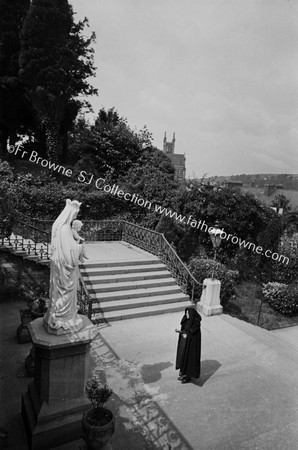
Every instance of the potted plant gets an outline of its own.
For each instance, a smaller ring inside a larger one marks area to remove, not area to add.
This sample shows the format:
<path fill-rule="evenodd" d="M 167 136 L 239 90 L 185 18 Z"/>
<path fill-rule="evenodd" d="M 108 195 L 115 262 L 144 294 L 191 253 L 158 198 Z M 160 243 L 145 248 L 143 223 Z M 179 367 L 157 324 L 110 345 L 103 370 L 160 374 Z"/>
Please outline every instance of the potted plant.
<path fill-rule="evenodd" d="M 37 296 L 39 297 L 35 300 L 34 301 L 32 305 L 31 312 L 32 320 L 39 317 L 44 317 L 42 316 L 46 313 L 48 305 L 48 300 L 47 298 L 42 296 Z"/>
<path fill-rule="evenodd" d="M 105 404 L 109 399 L 113 393 L 112 389 L 109 388 L 107 384 L 103 385 L 100 381 L 99 377 L 96 375 L 85 384 L 85 392 L 92 405 L 92 409 L 88 410 L 83 416 L 82 421 L 82 434 L 88 449 L 93 450 L 104 449 L 111 441 L 112 436 L 114 432 L 114 415 L 110 410 L 104 407 Z"/>

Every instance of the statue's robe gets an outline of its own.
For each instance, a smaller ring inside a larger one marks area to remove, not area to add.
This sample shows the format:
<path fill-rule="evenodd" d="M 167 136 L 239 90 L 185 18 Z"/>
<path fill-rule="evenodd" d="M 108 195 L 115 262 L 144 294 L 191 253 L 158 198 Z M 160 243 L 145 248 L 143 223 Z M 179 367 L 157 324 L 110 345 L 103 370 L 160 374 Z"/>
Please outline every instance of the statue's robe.
<path fill-rule="evenodd" d="M 79 270 L 78 266 L 80 257 L 82 250 L 82 245 L 77 243 L 74 238 L 71 229 L 71 222 L 76 216 L 77 210 L 72 206 L 73 202 L 67 204 L 64 210 L 54 224 L 52 230 L 52 250 L 50 272 L 50 289 L 49 293 L 50 299 L 50 304 L 47 312 L 44 318 L 44 322 L 48 331 L 61 329 L 65 332 L 70 331 L 78 331 L 82 326 L 82 319 L 77 311 L 77 294 L 79 279 Z"/>

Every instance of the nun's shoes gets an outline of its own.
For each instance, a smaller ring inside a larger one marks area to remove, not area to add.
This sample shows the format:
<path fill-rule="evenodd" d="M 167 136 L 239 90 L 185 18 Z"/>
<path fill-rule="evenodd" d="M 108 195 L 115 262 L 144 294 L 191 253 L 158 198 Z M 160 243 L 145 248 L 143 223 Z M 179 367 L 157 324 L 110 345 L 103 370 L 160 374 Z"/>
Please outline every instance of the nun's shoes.
<path fill-rule="evenodd" d="M 190 383 L 191 381 L 191 377 L 183 377 L 181 381 L 182 384 Z"/>

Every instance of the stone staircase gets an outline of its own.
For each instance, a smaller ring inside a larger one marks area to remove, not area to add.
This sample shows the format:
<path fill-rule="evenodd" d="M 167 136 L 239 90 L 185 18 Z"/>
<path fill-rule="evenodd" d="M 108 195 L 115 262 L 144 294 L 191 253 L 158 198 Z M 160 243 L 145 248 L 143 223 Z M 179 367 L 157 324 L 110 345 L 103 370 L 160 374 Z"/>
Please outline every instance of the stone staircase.
<path fill-rule="evenodd" d="M 92 315 L 92 323 L 99 323 L 173 312 L 182 311 L 186 307 L 190 305 L 189 297 L 183 293 L 172 276 L 165 266 L 157 259 L 139 259 L 135 261 L 95 262 L 86 262 L 80 266 L 80 269 L 86 286 L 93 300 Z"/>
<path fill-rule="evenodd" d="M 1 244 L 0 242 L 0 250 L 12 253 L 17 256 L 19 256 L 27 260 L 36 262 L 38 264 L 49 266 L 50 264 L 50 260 L 47 256 L 50 250 L 50 243 L 40 242 L 35 243 L 32 239 L 26 239 L 19 235 L 16 235 L 12 233 L 9 239 L 5 238 Z"/>

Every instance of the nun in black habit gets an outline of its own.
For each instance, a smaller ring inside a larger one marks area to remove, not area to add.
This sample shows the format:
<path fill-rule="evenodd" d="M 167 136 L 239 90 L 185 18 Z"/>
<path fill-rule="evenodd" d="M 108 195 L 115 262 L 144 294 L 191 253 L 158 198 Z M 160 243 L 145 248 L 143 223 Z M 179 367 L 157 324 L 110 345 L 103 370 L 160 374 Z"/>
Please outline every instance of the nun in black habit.
<path fill-rule="evenodd" d="M 192 377 L 197 379 L 200 375 L 201 344 L 201 332 L 200 328 L 201 322 L 201 315 L 192 307 L 185 308 L 185 313 L 181 321 L 181 330 L 176 330 L 179 334 L 176 359 L 176 370 L 180 369 L 178 381 L 180 379 L 182 383 L 186 383 L 190 382 Z"/>

